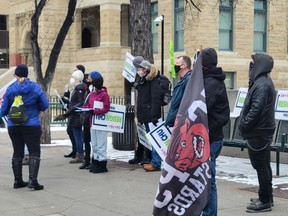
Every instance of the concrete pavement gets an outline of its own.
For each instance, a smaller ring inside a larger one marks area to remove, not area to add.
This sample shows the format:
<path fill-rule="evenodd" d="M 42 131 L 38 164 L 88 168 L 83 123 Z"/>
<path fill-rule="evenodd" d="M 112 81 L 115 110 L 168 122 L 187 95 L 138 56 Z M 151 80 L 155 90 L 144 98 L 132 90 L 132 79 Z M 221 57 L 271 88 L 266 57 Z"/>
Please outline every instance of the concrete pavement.
<path fill-rule="evenodd" d="M 11 161 L 12 149 L 10 140 L 7 133 L 0 133 L 0 216 L 44 216 L 48 215 L 59 216 L 144 216 L 151 216 L 153 207 L 154 198 L 161 172 L 157 172 L 147 173 L 138 165 L 131 166 L 124 162 L 108 161 L 108 173 L 100 174 L 92 174 L 85 170 L 78 170 L 79 164 L 69 164 L 69 159 L 64 158 L 63 155 L 69 152 L 71 148 L 63 146 L 51 147 L 42 147 L 42 158 L 38 181 L 45 186 L 44 191 L 32 191 L 27 188 L 13 189 L 13 175 L 11 167 Z M 235 216 L 250 215 L 244 211 L 249 199 L 257 194 L 242 189 L 252 186 L 224 181 L 218 181 L 219 210 L 218 216 Z M 275 205 L 272 211 L 264 214 L 274 216 L 286 215 L 288 210 L 287 200 L 275 196 L 274 201 Z M 66 132 L 52 132 L 52 139 L 68 138 Z M 23 165 L 23 170 L 24 180 L 28 180 L 28 167 Z"/>

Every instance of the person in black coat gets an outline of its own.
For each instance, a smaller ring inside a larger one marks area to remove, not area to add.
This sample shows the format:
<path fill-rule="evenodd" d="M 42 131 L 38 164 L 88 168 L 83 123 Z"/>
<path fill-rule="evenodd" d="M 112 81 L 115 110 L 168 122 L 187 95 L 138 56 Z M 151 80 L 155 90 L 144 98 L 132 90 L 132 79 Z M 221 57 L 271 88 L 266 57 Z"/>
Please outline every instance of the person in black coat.
<path fill-rule="evenodd" d="M 147 61 L 143 60 L 139 65 L 138 72 L 137 72 L 140 78 L 137 84 L 136 88 L 138 92 L 137 103 L 137 110 L 136 114 L 137 116 L 138 122 L 144 124 L 145 128 L 146 128 L 146 132 L 150 132 L 149 123 L 153 123 L 156 127 L 158 121 L 161 117 L 161 105 L 162 101 L 161 96 L 161 90 L 159 78 L 159 72 L 155 65 L 151 64 Z M 152 161 L 148 164 L 144 164 L 143 166 L 146 171 L 156 171 L 160 170 L 161 166 L 162 160 L 154 148 L 152 146 Z"/>
<path fill-rule="evenodd" d="M 71 126 L 76 144 L 76 158 L 72 159 L 69 163 L 83 163 L 84 161 L 83 137 L 82 130 L 82 125 L 80 122 L 80 113 L 76 111 L 77 107 L 81 107 L 83 105 L 85 93 L 85 84 L 83 83 L 84 75 L 82 71 L 81 70 L 77 70 L 72 73 L 72 76 L 70 80 L 70 84 L 75 87 L 71 93 L 69 101 L 69 107 L 68 111 L 64 114 L 63 115 L 59 115 L 53 120 L 56 121 L 63 120 L 67 118 L 69 118 L 69 126 Z"/>
<path fill-rule="evenodd" d="M 252 61 L 249 68 L 249 86 L 247 95 L 245 99 L 242 111 L 239 118 L 239 130 L 244 140 L 247 140 L 248 150 L 249 157 L 253 168 L 256 170 L 259 184 L 258 197 L 260 198 L 251 198 L 250 203 L 245 210 L 248 212 L 260 212 L 271 211 L 271 206 L 273 205 L 272 182 L 272 172 L 270 164 L 270 145 L 272 142 L 275 129 L 275 114 L 274 107 L 275 109 L 276 91 L 273 82 L 269 75 L 273 68 L 274 62 L 272 57 L 263 53 L 257 53 L 252 56 Z"/>
<path fill-rule="evenodd" d="M 205 91 L 208 121 L 210 148 L 211 174 L 211 191 L 210 198 L 209 202 L 205 208 L 204 208 L 202 216 L 206 216 L 217 215 L 217 198 L 216 175 L 216 159 L 220 154 L 223 144 L 224 133 L 223 132 L 223 128 L 227 123 L 229 121 L 230 115 L 229 103 L 225 84 L 225 80 L 226 76 L 221 67 L 217 67 L 218 62 L 218 58 L 217 53 L 214 48 L 206 48 L 202 50 L 202 65 Z"/>

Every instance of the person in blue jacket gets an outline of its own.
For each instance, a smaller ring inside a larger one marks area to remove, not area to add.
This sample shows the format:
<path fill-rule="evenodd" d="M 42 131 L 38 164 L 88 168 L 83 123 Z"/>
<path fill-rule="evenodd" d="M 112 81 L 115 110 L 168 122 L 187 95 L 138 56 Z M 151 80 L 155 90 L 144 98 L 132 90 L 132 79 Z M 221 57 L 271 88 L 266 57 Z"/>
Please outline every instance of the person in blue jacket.
<path fill-rule="evenodd" d="M 191 58 L 188 56 L 182 55 L 184 56 L 181 56 L 177 57 L 175 64 L 175 70 L 177 74 L 180 78 L 179 82 L 176 85 L 173 90 L 170 106 L 165 122 L 166 127 L 173 127 L 181 102 L 186 86 L 187 83 L 190 77 L 192 71 L 191 68 L 192 64 L 191 62 Z"/>
<path fill-rule="evenodd" d="M 9 117 L 10 109 L 15 96 L 21 95 L 28 116 L 28 120 L 24 123 L 20 124 L 14 124 L 8 117 L 7 127 L 8 125 L 8 133 L 13 145 L 12 167 L 14 175 L 14 189 L 25 187 L 31 188 L 37 190 L 41 190 L 45 187 L 39 184 L 37 179 L 40 162 L 40 148 L 41 126 L 39 115 L 41 111 L 45 111 L 49 106 L 49 102 L 45 94 L 37 83 L 31 81 L 27 78 L 28 74 L 28 66 L 21 64 L 16 67 L 14 76 L 17 80 L 8 87 L 5 94 L 1 109 L 1 117 L 7 116 Z M 22 160 L 24 156 L 24 147 L 26 143 L 29 153 L 29 183 L 22 180 Z"/>

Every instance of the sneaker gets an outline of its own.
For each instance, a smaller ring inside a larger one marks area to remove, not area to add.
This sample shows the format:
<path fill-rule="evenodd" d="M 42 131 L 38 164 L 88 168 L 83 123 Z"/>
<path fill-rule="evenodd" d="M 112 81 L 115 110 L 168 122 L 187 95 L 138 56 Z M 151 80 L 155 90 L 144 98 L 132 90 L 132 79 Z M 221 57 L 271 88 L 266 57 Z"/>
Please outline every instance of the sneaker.
<path fill-rule="evenodd" d="M 269 203 L 262 203 L 260 200 L 256 202 L 256 203 L 248 205 L 246 208 L 246 212 L 253 213 L 263 212 L 267 212 L 273 210 L 271 209 L 271 205 L 270 201 Z"/>
<path fill-rule="evenodd" d="M 151 164 L 144 164 L 143 166 L 144 170 L 148 171 L 146 172 L 155 171 L 160 171 L 161 169 L 157 167 L 155 167 Z"/>
<path fill-rule="evenodd" d="M 260 201 L 259 198 L 251 198 L 250 201 L 250 205 L 256 205 L 254 204 Z M 272 208 L 274 205 L 273 199 L 272 197 L 271 206 Z"/>
<path fill-rule="evenodd" d="M 137 164 L 141 163 L 141 159 L 139 157 L 135 157 L 127 162 L 130 164 Z"/>

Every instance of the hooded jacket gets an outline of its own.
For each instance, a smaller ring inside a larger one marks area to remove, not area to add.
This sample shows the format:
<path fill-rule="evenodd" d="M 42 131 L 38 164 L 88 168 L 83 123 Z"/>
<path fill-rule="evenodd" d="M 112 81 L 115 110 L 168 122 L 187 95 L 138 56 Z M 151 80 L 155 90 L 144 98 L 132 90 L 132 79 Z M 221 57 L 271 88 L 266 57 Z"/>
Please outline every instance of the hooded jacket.
<path fill-rule="evenodd" d="M 22 96 L 22 100 L 25 106 L 26 111 L 29 117 L 28 121 L 20 125 L 23 126 L 40 126 L 41 124 L 39 116 L 40 112 L 41 111 L 45 111 L 49 106 L 49 102 L 46 96 L 39 85 L 36 83 L 31 81 L 27 78 L 22 82 L 16 81 L 9 86 L 6 91 L 3 102 L 1 108 L 1 117 L 3 117 L 9 115 L 9 112 L 15 96 L 21 95 Z M 9 119 L 8 122 L 8 127 L 11 126 L 16 126 Z"/>
<path fill-rule="evenodd" d="M 254 61 L 254 65 L 249 75 L 249 87 L 247 95 L 245 99 L 242 111 L 240 116 L 239 129 L 242 136 L 245 139 L 257 137 L 273 136 L 276 127 L 275 124 L 275 114 L 274 109 L 275 107 L 276 93 L 274 85 L 269 75 L 273 68 L 274 62 L 272 57 L 266 54 L 256 53 L 253 57 Z"/>
<path fill-rule="evenodd" d="M 226 76 L 221 67 L 213 67 L 203 71 L 204 84 L 206 99 L 207 113 L 208 117 L 209 139 L 211 143 L 224 139 L 223 128 L 229 120 L 230 116 L 230 111 L 228 98 L 226 88 L 224 81 Z"/>
<path fill-rule="evenodd" d="M 138 90 L 137 105 L 137 118 L 139 122 L 143 123 L 154 122 L 161 118 L 161 102 L 162 104 L 161 96 L 162 92 L 161 90 L 159 77 L 159 73 L 156 66 L 152 64 L 151 63 L 151 68 L 149 72 L 143 77 L 140 78 L 136 86 L 137 92 Z"/>

